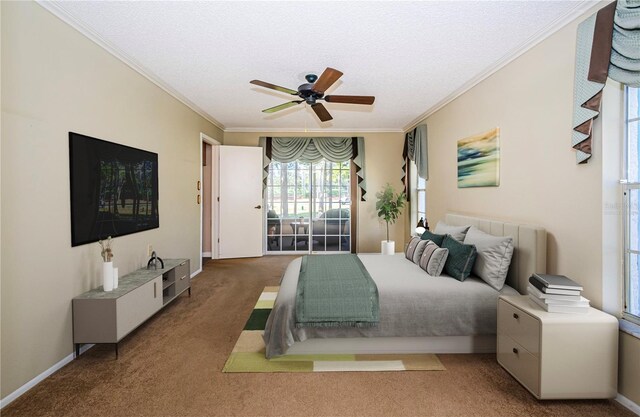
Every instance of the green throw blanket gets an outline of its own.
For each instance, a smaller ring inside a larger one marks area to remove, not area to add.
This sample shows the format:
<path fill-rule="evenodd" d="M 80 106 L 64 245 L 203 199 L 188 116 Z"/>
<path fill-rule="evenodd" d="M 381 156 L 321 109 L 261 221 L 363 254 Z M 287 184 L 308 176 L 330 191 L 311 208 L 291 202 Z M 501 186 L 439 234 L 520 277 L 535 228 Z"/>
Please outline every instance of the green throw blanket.
<path fill-rule="evenodd" d="M 379 308 L 378 291 L 375 283 L 358 257 L 352 254 L 346 255 L 306 255 L 302 259 L 296 295 L 296 327 L 337 327 L 341 326 L 356 327 L 372 327 L 377 325 L 379 321 Z"/>

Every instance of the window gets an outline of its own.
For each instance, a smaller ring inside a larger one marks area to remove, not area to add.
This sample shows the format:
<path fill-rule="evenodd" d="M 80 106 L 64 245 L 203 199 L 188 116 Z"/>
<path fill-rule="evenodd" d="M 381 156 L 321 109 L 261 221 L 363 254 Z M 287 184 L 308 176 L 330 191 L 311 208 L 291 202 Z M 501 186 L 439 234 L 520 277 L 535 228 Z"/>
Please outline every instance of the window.
<path fill-rule="evenodd" d="M 266 222 L 267 232 L 267 252 L 351 252 L 350 226 L 351 191 L 350 182 L 350 161 L 335 163 L 322 160 L 316 163 L 306 163 L 298 161 L 287 163 L 274 162 L 270 163 L 266 194 L 267 216 Z"/>
<path fill-rule="evenodd" d="M 415 234 L 415 229 L 420 219 L 427 221 L 426 212 L 426 180 L 418 176 L 415 162 L 410 162 L 409 165 L 411 183 L 409 192 L 411 199 L 411 234 Z"/>
<path fill-rule="evenodd" d="M 640 325 L 640 215 L 639 211 L 640 205 L 640 132 L 639 128 L 640 120 L 640 89 L 627 87 L 625 95 L 625 151 L 626 160 L 625 167 L 626 181 L 624 181 L 625 223 L 625 240 L 624 244 L 625 266 L 624 305 L 623 318 Z"/>
<path fill-rule="evenodd" d="M 416 175 L 417 179 L 416 193 L 417 219 L 421 219 L 427 220 L 426 215 L 426 179 L 421 178 Z"/>

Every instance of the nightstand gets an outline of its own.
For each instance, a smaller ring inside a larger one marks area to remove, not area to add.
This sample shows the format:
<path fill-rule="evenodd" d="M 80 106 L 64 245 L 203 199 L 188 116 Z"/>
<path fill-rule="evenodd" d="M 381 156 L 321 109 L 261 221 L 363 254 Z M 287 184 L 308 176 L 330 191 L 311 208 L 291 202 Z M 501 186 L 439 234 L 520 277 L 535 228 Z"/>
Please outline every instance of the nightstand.
<path fill-rule="evenodd" d="M 586 314 L 567 314 L 546 312 L 529 300 L 528 296 L 500 296 L 498 301 L 497 334 L 497 361 L 503 367 L 538 399 L 614 398 L 617 394 L 618 337 L 618 322 L 615 317 L 593 308 Z"/>

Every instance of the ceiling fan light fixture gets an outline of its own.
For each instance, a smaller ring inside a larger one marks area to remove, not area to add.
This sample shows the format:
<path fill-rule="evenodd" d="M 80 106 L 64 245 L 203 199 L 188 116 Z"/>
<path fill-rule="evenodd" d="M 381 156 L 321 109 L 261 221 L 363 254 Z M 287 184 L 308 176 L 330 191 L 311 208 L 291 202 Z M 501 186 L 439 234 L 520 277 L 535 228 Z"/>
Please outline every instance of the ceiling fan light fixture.
<path fill-rule="evenodd" d="M 306 83 L 299 86 L 297 91 L 269 83 L 258 80 L 253 80 L 249 83 L 299 97 L 303 100 L 293 101 L 276 106 L 263 110 L 266 113 L 271 113 L 285 109 L 304 102 L 310 105 L 318 118 L 323 122 L 333 119 L 327 110 L 321 103 L 317 103 L 318 100 L 324 100 L 328 102 L 369 105 L 373 104 L 375 97 L 371 96 L 346 96 L 342 95 L 324 96 L 325 91 L 333 85 L 344 73 L 332 68 L 327 67 L 320 77 L 312 73 L 305 75 Z"/>

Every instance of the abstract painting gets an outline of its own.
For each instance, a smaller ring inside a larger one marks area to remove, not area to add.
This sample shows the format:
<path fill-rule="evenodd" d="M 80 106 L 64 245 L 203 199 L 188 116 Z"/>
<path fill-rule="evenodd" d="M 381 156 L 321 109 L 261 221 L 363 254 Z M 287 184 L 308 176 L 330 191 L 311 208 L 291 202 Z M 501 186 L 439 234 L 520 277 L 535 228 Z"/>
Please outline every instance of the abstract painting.
<path fill-rule="evenodd" d="M 457 142 L 458 174 L 458 188 L 499 186 L 499 127 L 485 133 L 462 139 Z"/>

